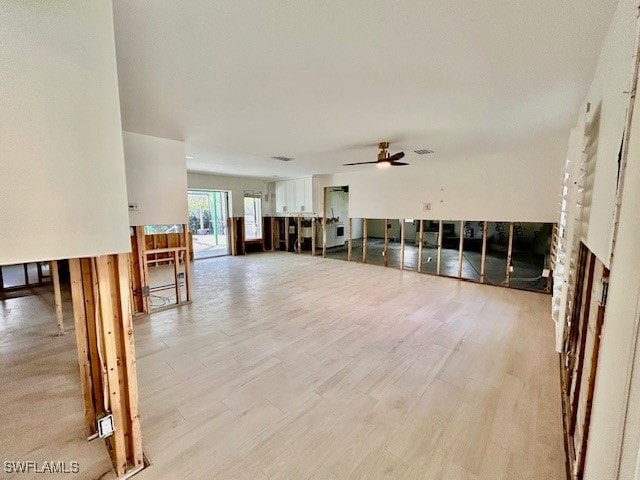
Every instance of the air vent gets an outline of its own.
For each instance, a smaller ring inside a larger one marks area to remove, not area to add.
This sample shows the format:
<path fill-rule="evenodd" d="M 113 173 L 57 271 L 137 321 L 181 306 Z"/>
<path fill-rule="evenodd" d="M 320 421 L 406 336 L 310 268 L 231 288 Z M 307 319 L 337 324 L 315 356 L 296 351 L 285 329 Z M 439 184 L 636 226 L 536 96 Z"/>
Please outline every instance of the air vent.
<path fill-rule="evenodd" d="M 272 159 L 284 162 L 288 162 L 294 160 L 293 158 L 281 156 L 275 156 L 270 158 L 272 158 Z"/>
<path fill-rule="evenodd" d="M 434 153 L 432 150 L 428 149 L 418 149 L 413 151 L 416 152 L 414 153 L 421 155 L 430 154 Z"/>

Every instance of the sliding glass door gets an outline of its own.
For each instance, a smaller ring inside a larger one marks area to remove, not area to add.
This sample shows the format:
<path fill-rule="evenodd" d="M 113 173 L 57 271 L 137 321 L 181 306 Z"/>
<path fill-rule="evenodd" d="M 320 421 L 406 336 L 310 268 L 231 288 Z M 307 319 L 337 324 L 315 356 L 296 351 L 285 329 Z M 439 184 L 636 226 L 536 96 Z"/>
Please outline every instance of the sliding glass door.
<path fill-rule="evenodd" d="M 228 192 L 224 191 L 194 190 L 188 190 L 189 230 L 193 237 L 194 259 L 207 258 L 229 254 L 228 221 L 229 216 L 228 199 Z"/>

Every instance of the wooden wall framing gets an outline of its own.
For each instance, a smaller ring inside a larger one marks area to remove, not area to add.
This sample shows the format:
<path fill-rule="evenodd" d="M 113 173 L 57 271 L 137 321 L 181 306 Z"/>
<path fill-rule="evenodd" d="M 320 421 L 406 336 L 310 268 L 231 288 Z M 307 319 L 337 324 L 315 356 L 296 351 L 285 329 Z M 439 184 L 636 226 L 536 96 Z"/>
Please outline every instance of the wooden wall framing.
<path fill-rule="evenodd" d="M 97 419 L 106 413 L 113 414 L 115 432 L 105 440 L 117 475 L 132 474 L 143 468 L 144 464 L 138 405 L 138 392 L 135 350 L 133 332 L 129 253 L 70 260 L 71 287 L 81 383 L 85 411 L 86 433 L 89 438 L 97 434 Z"/>
<path fill-rule="evenodd" d="M 421 218 L 419 221 L 419 226 L 418 243 L 419 241 L 418 249 L 417 272 L 421 273 L 422 271 L 423 250 L 424 236 L 424 222 Z"/>
<path fill-rule="evenodd" d="M 133 233 L 131 237 L 132 251 L 129 255 L 131 274 L 132 310 L 134 314 L 148 314 L 151 310 L 149 298 L 149 266 L 173 265 L 177 305 L 192 301 L 192 279 L 191 262 L 193 258 L 190 237 L 187 230 L 188 225 L 184 224 L 182 233 L 145 235 L 144 226 L 138 226 L 132 227 Z M 186 290 L 186 295 L 183 299 L 179 278 L 179 270 L 181 262 L 184 266 L 184 278 Z"/>
<path fill-rule="evenodd" d="M 561 356 L 561 385 L 565 440 L 565 447 L 568 458 L 568 477 L 572 480 L 582 480 L 587 450 L 592 405 L 598 362 L 600 343 L 605 311 L 609 272 L 600 261 L 584 244 L 580 244 L 578 255 L 578 267 L 576 271 L 575 296 L 571 311 L 570 329 L 566 333 L 563 352 Z"/>

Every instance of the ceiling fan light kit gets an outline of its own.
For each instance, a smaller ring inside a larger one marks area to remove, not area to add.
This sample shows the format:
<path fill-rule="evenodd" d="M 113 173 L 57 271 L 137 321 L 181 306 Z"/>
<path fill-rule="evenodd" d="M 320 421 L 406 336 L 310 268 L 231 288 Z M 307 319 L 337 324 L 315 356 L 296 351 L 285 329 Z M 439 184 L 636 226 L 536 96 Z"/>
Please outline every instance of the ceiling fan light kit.
<path fill-rule="evenodd" d="M 383 169 L 387 168 L 391 166 L 405 166 L 410 164 L 398 161 L 405 156 L 404 152 L 399 152 L 391 156 L 388 151 L 389 146 L 389 142 L 380 142 L 378 146 L 379 146 L 380 151 L 378 154 L 378 159 L 375 161 L 363 162 L 359 162 L 344 164 L 344 166 L 350 166 L 368 164 L 376 164 L 377 168 Z"/>

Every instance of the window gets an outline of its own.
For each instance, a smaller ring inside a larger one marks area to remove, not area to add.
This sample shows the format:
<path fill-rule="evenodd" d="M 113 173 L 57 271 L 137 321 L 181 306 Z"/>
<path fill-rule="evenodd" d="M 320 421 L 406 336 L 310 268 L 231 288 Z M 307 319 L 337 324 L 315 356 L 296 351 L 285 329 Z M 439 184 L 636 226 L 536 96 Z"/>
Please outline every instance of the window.
<path fill-rule="evenodd" d="M 249 193 L 245 192 L 244 199 L 244 217 L 245 239 L 248 240 L 258 240 L 262 239 L 262 234 L 261 193 Z"/>

